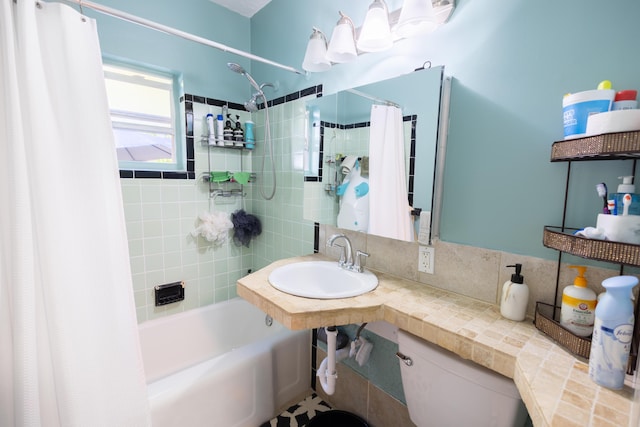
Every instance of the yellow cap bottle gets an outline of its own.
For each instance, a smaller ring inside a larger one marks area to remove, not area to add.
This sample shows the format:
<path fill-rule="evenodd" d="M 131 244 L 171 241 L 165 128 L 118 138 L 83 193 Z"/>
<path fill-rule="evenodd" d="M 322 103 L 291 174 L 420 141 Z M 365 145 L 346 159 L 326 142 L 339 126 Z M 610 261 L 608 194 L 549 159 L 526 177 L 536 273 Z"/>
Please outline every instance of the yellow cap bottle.
<path fill-rule="evenodd" d="M 581 336 L 586 337 L 591 335 L 595 318 L 595 310 L 597 299 L 596 293 L 587 287 L 587 281 L 584 275 L 587 269 L 587 266 L 577 266 L 573 265 L 568 267 L 578 270 L 578 274 L 574 281 L 572 286 L 566 286 L 563 292 L 560 316 L 560 324 L 577 336 Z"/>

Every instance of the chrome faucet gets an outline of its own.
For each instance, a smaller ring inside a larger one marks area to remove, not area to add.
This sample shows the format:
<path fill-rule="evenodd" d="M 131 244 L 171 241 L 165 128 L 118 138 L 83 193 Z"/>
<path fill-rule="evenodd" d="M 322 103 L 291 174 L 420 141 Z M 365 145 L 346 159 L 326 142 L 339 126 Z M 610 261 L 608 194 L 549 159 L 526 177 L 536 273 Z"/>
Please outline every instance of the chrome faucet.
<path fill-rule="evenodd" d="M 342 234 L 333 234 L 327 241 L 327 246 L 332 247 L 336 246 L 341 248 L 341 256 L 339 261 L 339 265 L 344 268 L 347 268 L 353 264 L 352 249 L 351 243 L 349 239 L 346 235 Z M 346 248 L 340 245 L 334 244 L 337 239 L 343 238 L 346 244 Z"/>
<path fill-rule="evenodd" d="M 354 260 L 351 242 L 345 234 L 335 234 L 328 239 L 326 245 L 330 247 L 336 246 L 341 248 L 341 254 L 340 259 L 338 262 L 341 267 L 350 271 L 361 272 L 365 271 L 361 265 L 361 256 L 367 257 L 370 255 L 359 250 L 356 251 L 355 265 Z M 346 242 L 346 247 L 341 245 L 335 244 L 335 241 L 341 238 Z"/>

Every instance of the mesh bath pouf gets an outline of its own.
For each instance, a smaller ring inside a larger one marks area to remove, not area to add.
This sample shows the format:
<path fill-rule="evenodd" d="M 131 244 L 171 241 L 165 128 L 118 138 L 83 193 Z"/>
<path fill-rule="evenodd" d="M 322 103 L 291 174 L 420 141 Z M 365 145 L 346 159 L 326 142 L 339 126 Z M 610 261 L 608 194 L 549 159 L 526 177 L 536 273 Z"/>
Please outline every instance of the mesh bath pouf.
<path fill-rule="evenodd" d="M 255 216 L 247 213 L 243 210 L 238 210 L 231 215 L 231 220 L 234 227 L 234 234 L 233 239 L 237 246 L 243 245 L 249 247 L 250 240 L 261 234 L 261 224 L 259 219 Z"/>

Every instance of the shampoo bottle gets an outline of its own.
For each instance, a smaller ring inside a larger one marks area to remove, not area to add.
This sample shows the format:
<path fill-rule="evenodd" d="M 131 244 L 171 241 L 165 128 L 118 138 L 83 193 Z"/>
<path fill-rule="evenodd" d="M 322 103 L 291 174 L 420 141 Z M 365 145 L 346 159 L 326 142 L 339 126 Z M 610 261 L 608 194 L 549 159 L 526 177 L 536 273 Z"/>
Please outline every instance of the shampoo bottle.
<path fill-rule="evenodd" d="M 602 284 L 606 291 L 595 309 L 595 319 L 589 361 L 589 376 L 595 383 L 608 388 L 616 390 L 623 387 L 633 333 L 634 316 L 633 305 L 629 297 L 631 290 L 638 282 L 638 278 L 631 276 L 617 276 L 603 280 Z"/>
<path fill-rule="evenodd" d="M 216 133 L 217 145 L 224 146 L 224 121 L 223 117 L 220 113 L 217 117 L 216 127 L 217 131 Z"/>
<path fill-rule="evenodd" d="M 597 296 L 595 292 L 587 287 L 587 281 L 584 276 L 587 267 L 583 266 L 568 266 L 578 270 L 578 274 L 574 281 L 572 286 L 565 287 L 562 297 L 560 320 L 560 324 L 577 336 L 586 337 L 592 334 L 595 316 L 595 310 L 597 302 Z"/>
<path fill-rule="evenodd" d="M 233 129 L 231 125 L 231 121 L 230 120 L 226 120 L 224 130 L 223 128 L 223 133 L 225 146 L 233 146 Z"/>
<path fill-rule="evenodd" d="M 244 132 L 241 125 L 240 121 L 236 121 L 235 128 L 233 131 L 233 135 L 234 145 L 242 147 L 244 144 Z"/>
<path fill-rule="evenodd" d="M 502 290 L 500 305 L 500 311 L 502 316 L 508 319 L 516 321 L 521 321 L 525 319 L 529 295 L 528 285 L 524 284 L 524 279 L 521 273 L 522 264 L 508 265 L 507 267 L 515 267 L 515 274 L 512 273 L 511 280 L 504 283 Z"/>
<path fill-rule="evenodd" d="M 211 144 L 215 144 L 215 128 L 213 114 L 210 113 L 206 115 L 206 120 L 208 132 L 208 142 L 211 146 Z"/>
<path fill-rule="evenodd" d="M 255 141 L 254 128 L 254 124 L 253 122 L 249 120 L 245 122 L 245 132 L 246 148 L 251 149 L 255 148 L 254 147 Z"/>

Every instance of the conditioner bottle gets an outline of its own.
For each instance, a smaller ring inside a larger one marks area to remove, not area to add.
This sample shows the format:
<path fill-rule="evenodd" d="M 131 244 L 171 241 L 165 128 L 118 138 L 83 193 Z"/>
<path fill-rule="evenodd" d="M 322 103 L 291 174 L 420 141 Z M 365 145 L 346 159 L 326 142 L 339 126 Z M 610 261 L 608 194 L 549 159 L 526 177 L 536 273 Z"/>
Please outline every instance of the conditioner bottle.
<path fill-rule="evenodd" d="M 595 309 L 595 319 L 589 361 L 589 376 L 595 383 L 608 388 L 616 390 L 623 388 L 633 333 L 634 318 L 633 303 L 629 297 L 632 289 L 638 282 L 638 278 L 631 276 L 617 276 L 603 280 L 602 284 L 606 291 Z"/>

